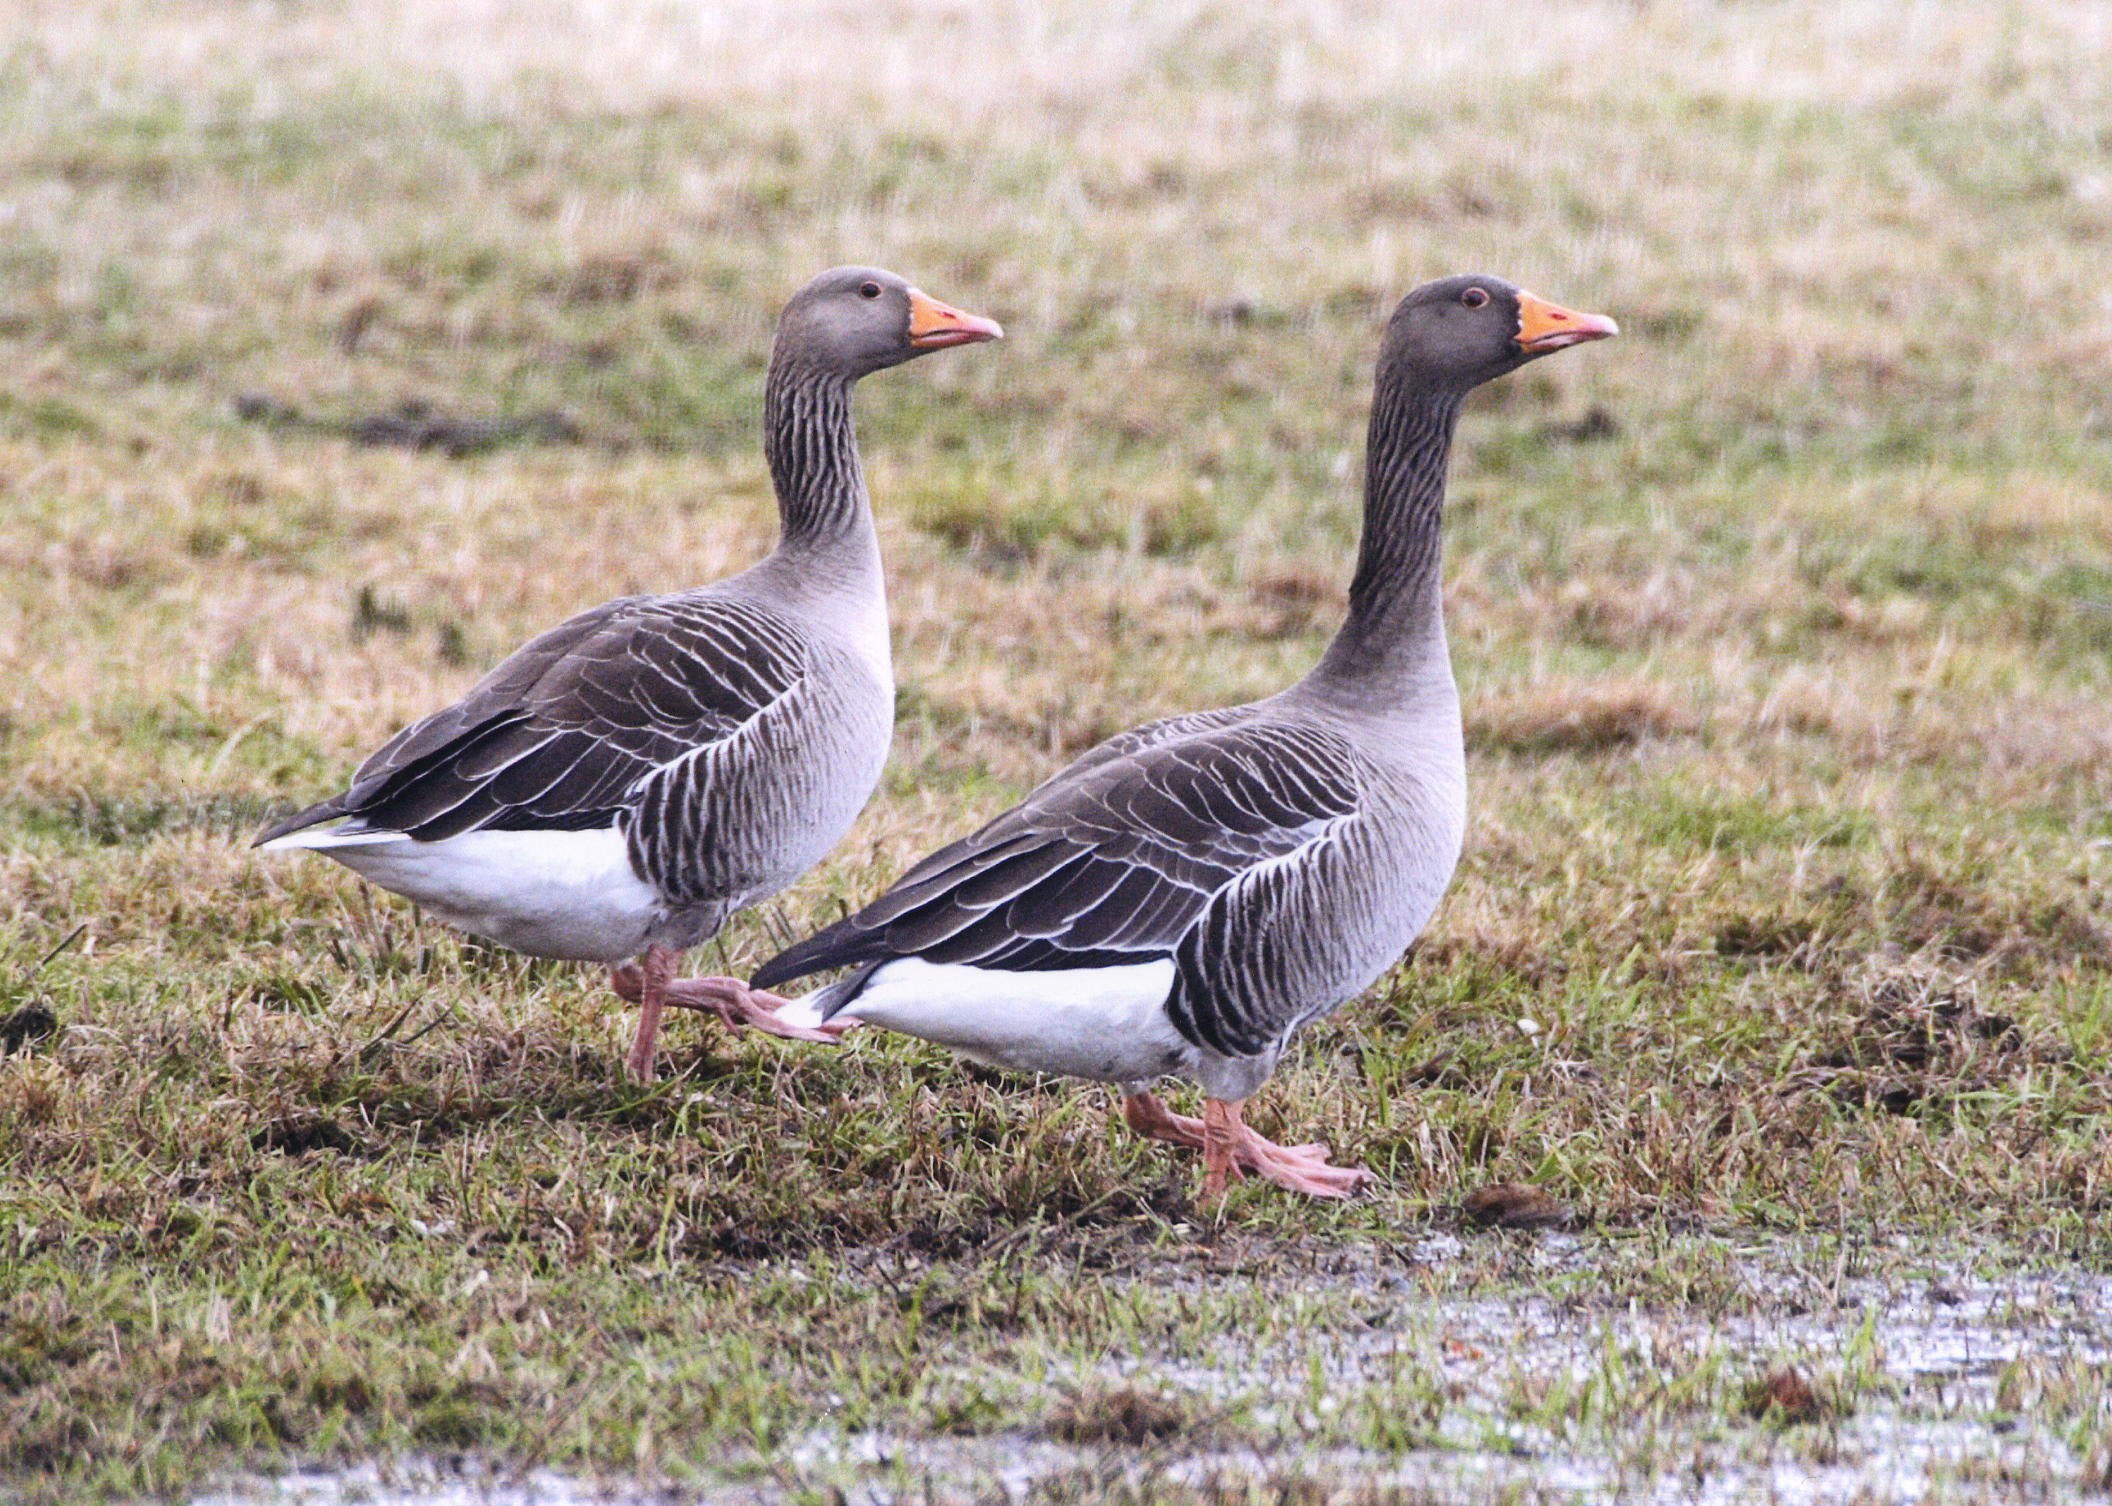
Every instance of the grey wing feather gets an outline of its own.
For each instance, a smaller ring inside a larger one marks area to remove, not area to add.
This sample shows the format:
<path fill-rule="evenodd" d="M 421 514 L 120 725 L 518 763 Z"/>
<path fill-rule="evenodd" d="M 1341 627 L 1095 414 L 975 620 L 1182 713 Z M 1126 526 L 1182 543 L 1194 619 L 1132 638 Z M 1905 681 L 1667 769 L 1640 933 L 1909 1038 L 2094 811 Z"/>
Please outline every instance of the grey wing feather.
<path fill-rule="evenodd" d="M 365 760 L 354 775 L 354 788 L 402 769 L 445 748 L 486 721 L 499 709 L 516 706 L 529 697 L 553 665 L 613 618 L 617 618 L 651 598 L 635 596 L 615 599 L 580 613 L 531 639 L 478 681 L 459 701 L 402 729 Z"/>
<path fill-rule="evenodd" d="M 1242 706 L 1173 715 L 1120 733 L 1093 747 L 1032 791 L 1021 805 L 969 837 L 925 857 L 898 880 L 889 897 L 929 883 L 952 871 L 960 861 L 991 860 L 1007 845 L 1014 849 L 1038 844 L 1039 837 L 1030 826 L 1007 824 L 1018 812 L 1054 796 L 1052 792 L 1081 784 L 1094 770 L 1162 743 L 1200 732 L 1226 727 L 1250 719 L 1254 708 Z"/>
<path fill-rule="evenodd" d="M 780 954 L 756 974 L 756 985 L 769 988 L 820 969 L 914 956 L 931 962 L 1025 971 L 1112 965 L 1172 956 L 1179 966 L 1170 1013 L 1187 1038 L 1229 1055 L 1255 1055 L 1282 1031 L 1265 981 L 1246 976 L 1239 956 L 1223 947 L 1225 928 L 1237 929 L 1252 898 L 1268 904 L 1278 869 L 1309 859 L 1360 806 L 1360 762 L 1345 738 L 1331 731 L 1214 712 L 1201 727 L 1167 731 L 1117 752 L 1097 748 L 977 833 L 927 858 L 870 906 Z"/>
<path fill-rule="evenodd" d="M 259 837 L 260 843 L 333 818 L 350 816 L 365 829 L 399 831 L 431 841 L 478 829 L 574 829 L 615 824 L 631 809 L 639 783 L 678 759 L 729 738 L 798 685 L 808 669 L 804 643 L 792 624 L 747 600 L 693 593 L 669 597 L 630 597 L 606 603 L 537 637 L 503 662 L 457 703 L 405 729 L 364 762 L 345 792 L 278 822 Z"/>
<path fill-rule="evenodd" d="M 1044 784 L 1073 780 L 1095 768 L 1164 742 L 1237 724 L 1251 718 L 1254 709 L 1251 704 L 1171 715 L 1112 736 L 1080 756 Z"/>

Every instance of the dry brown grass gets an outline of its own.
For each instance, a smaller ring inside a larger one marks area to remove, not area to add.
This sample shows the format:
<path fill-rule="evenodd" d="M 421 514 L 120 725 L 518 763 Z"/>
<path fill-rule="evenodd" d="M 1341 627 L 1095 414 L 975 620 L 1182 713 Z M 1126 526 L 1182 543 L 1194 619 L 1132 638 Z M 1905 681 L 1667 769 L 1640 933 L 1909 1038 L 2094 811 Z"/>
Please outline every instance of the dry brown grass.
<path fill-rule="evenodd" d="M 1564 677 L 1487 697 L 1474 712 L 1471 741 L 1478 749 L 1541 755 L 1566 751 L 1587 753 L 1632 746 L 1653 739 L 1692 735 L 1701 729 L 1701 720 L 1661 683 L 1652 680 L 1607 678 L 1586 680 Z"/>

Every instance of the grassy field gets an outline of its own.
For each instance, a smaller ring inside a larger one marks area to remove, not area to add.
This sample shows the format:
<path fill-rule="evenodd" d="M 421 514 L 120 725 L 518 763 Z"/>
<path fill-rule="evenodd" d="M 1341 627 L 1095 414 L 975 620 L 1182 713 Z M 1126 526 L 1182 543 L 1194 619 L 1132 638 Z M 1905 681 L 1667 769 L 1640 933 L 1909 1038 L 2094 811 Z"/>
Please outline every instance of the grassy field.
<path fill-rule="evenodd" d="M 2112 1479 L 2112 1392 L 2104 1377 L 2112 1026 L 2112 18 L 2098 2 L 1685 4 L 971 3 L 277 3 L 9 0 L 0 82 L 0 1171 L 0 1499 L 187 1494 L 231 1472 L 373 1458 L 672 1484 L 719 1499 L 1327 1500 L 1731 1499 L 1772 1478 L 1881 1501 L 1909 1444 L 1940 1500 L 2061 1499 Z M 543 624 L 611 595 L 712 579 L 766 548 L 774 521 L 757 439 L 760 379 L 776 304 L 817 268 L 851 258 L 887 264 L 1011 333 L 866 385 L 861 424 L 892 582 L 901 717 L 884 791 L 830 863 L 696 960 L 743 971 L 1106 734 L 1153 715 L 1266 694 L 1310 663 L 1336 619 L 1352 543 L 1370 357 L 1391 302 L 1425 276 L 1482 269 L 1621 320 L 1626 334 L 1485 391 L 1467 418 L 1448 523 L 1449 620 L 1468 719 L 1474 816 L 1463 872 L 1419 954 L 1304 1041 L 1253 1116 L 1371 1165 L 1380 1191 L 1339 1209 L 1244 1186 L 1218 1211 L 1192 1202 L 1195 1166 L 1118 1134 L 1102 1092 L 966 1069 L 937 1049 L 870 1034 L 833 1053 L 673 1027 L 665 1081 L 621 1081 L 627 1015 L 593 974 L 482 951 L 320 861 L 259 861 L 245 842 L 268 811 L 325 794 L 362 753 Z M 1458 1208 L 1504 1181 L 1559 1199 L 1567 1232 L 1479 1232 Z M 364 444 L 405 416 L 523 421 L 468 455 Z M 1967 1360 L 1922 1363 L 1930 1325 L 1965 1323 Z"/>

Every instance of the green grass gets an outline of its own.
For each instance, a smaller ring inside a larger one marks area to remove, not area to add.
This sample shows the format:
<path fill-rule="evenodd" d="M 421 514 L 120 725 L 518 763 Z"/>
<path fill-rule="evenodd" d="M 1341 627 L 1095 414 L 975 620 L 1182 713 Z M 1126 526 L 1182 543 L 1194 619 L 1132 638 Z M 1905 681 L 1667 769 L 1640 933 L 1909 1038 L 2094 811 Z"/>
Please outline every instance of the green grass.
<path fill-rule="evenodd" d="M 2033 1291 L 2097 1311 L 2111 1020 L 2112 471 L 2101 245 L 2111 226 L 2101 22 L 2070 0 L 1915 11 L 1868 5 L 1455 7 L 1422 31 L 1321 5 L 1120 11 L 1063 4 L 751 15 L 739 69 L 705 21 L 644 5 L 606 8 L 590 47 L 537 7 L 464 21 L 458 7 L 216 9 L 102 0 L 39 19 L 0 67 L 0 1273 L 0 1494 L 47 1501 L 189 1492 L 232 1471 L 426 1455 L 820 1501 L 876 1486 L 976 1499 L 1021 1464 L 1037 1500 L 1570 1500 L 1767 1467 L 1878 1469 L 1920 1439 L 1952 1500 L 2077 1491 L 2112 1467 L 2100 1359 L 2034 1314 Z M 1265 694 L 1307 667 L 1336 621 L 1352 545 L 1370 361 L 1384 313 L 1422 277 L 1480 267 L 1621 320 L 1625 334 L 1481 393 L 1467 420 L 1448 522 L 1449 623 L 1468 719 L 1475 822 L 1460 877 L 1417 956 L 1304 1040 L 1253 1115 L 1372 1165 L 1380 1190 L 1340 1209 L 1241 1187 L 1221 1211 L 1194 1203 L 1192 1164 L 1124 1138 L 1096 1092 L 986 1072 L 900 1039 L 816 1053 L 673 1027 L 670 1076 L 648 1091 L 619 1080 L 626 1015 L 593 976 L 482 950 L 319 863 L 257 860 L 246 837 L 544 624 L 607 596 L 717 577 L 771 538 L 758 394 L 775 305 L 815 268 L 855 258 L 1006 322 L 1008 340 L 868 383 L 860 424 L 892 578 L 900 722 L 883 792 L 829 863 L 694 959 L 736 972 L 862 897 L 1098 739 L 1150 716 Z M 467 458 L 359 447 L 345 428 L 411 401 L 456 418 L 566 416 L 579 443 L 513 441 Z M 2015 1351 L 1998 1369 L 1945 1378 L 1917 1364 L 1923 1288 L 1949 1282 Z M 1475 1232 L 1454 1210 L 1495 1182 L 1533 1182 L 1574 1210 L 1568 1235 Z M 1811 1417 L 1763 1405 L 1785 1363 L 1815 1382 Z M 304 421 L 244 421 L 257 395 Z"/>

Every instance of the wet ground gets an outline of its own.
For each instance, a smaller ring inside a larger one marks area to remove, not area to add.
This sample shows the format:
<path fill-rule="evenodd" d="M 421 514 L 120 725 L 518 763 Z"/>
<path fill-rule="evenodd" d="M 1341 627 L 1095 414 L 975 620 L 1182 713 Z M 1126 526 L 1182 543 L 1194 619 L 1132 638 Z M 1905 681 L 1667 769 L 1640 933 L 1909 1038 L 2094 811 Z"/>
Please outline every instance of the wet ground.
<path fill-rule="evenodd" d="M 1484 1281 L 1491 1241 L 1436 1234 L 1393 1250 L 1330 1251 L 1286 1291 L 1281 1271 L 1251 1274 L 1172 1263 L 1101 1279 L 1223 1294 L 1229 1282 L 1271 1283 L 1256 1296 L 1289 1305 L 1262 1333 L 1225 1331 L 1165 1353 L 1141 1352 L 1053 1368 L 1036 1382 L 1047 1395 L 1087 1399 L 1084 1414 L 1009 1431 L 933 1437 L 818 1429 L 772 1459 L 728 1460 L 719 1478 L 671 1486 L 587 1480 L 475 1460 L 419 1458 L 256 1481 L 196 1498 L 196 1505 L 561 1506 L 578 1502 L 957 1502 L 1121 1499 L 1746 1503 L 2062 1502 L 2101 1499 L 2112 1428 L 2112 1276 L 2053 1255 L 1978 1249 L 1968 1259 L 1933 1244 L 1688 1238 L 1669 1258 L 1729 1277 L 1689 1304 L 1620 1295 L 1636 1251 L 1616 1258 L 1598 1235 L 1502 1235 L 1501 1278 Z M 1299 1437 L 1341 1438 L 1340 1418 L 1355 1408 L 1401 1423 L 1394 1446 L 1299 1445 Z M 1330 1315 L 1306 1330 L 1299 1313 Z"/>

